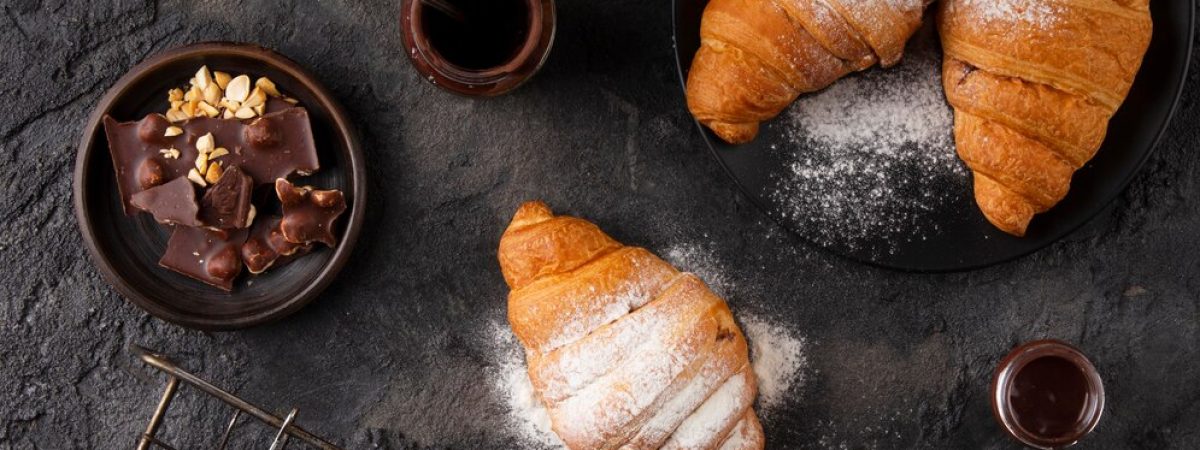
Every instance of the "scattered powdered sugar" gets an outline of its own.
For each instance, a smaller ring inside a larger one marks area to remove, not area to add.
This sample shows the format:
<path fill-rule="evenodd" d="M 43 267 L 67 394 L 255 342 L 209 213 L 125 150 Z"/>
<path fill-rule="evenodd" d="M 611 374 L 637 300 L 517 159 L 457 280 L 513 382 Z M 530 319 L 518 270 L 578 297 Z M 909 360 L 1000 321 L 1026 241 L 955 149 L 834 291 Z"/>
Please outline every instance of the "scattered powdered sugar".
<path fill-rule="evenodd" d="M 771 195 L 779 213 L 805 236 L 824 246 L 840 246 L 859 251 L 872 242 L 885 242 L 897 239 L 921 239 L 937 231 L 936 222 L 927 216 L 967 192 L 967 172 L 955 155 L 952 136 L 953 112 L 945 100 L 941 85 L 939 45 L 929 22 L 910 41 L 906 56 L 898 66 L 886 69 L 873 69 L 846 77 L 822 92 L 801 97 L 786 113 L 785 134 L 790 143 L 770 146 L 782 154 L 788 169 L 775 177 L 776 189 Z M 870 248 L 866 250 L 893 252 L 895 248 Z"/>
<path fill-rule="evenodd" d="M 749 341 L 753 367 L 757 377 L 761 414 L 768 414 L 787 399 L 790 391 L 801 386 L 804 380 L 803 375 L 808 362 L 806 354 L 807 340 L 786 328 L 752 316 L 746 316 L 741 319 L 745 333 Z"/>
<path fill-rule="evenodd" d="M 498 322 L 491 324 L 491 332 L 500 360 L 497 365 L 498 370 L 493 379 L 494 387 L 504 395 L 513 421 L 513 431 L 526 443 L 548 449 L 566 448 L 552 430 L 549 413 L 535 395 L 527 370 L 520 346 L 507 323 Z"/>
<path fill-rule="evenodd" d="M 661 254 L 664 260 L 671 264 L 679 270 L 693 273 L 703 281 L 717 294 L 728 300 L 735 290 L 733 280 L 728 277 L 711 249 L 694 243 L 678 243 L 669 247 Z"/>

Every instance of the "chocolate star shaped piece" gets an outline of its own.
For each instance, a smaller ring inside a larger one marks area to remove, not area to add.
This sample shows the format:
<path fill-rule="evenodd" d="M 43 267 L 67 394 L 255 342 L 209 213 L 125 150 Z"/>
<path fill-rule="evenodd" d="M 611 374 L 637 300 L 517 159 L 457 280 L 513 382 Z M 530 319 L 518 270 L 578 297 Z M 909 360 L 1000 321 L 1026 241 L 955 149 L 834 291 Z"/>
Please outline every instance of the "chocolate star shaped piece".
<path fill-rule="evenodd" d="M 337 245 L 333 231 L 335 220 L 346 210 L 346 203 L 342 192 L 337 190 L 316 190 L 310 186 L 296 186 L 285 179 L 279 177 L 276 181 L 276 192 L 283 208 L 283 216 L 280 223 L 280 229 L 286 241 L 298 244 L 306 244 L 319 241 L 330 247 Z"/>

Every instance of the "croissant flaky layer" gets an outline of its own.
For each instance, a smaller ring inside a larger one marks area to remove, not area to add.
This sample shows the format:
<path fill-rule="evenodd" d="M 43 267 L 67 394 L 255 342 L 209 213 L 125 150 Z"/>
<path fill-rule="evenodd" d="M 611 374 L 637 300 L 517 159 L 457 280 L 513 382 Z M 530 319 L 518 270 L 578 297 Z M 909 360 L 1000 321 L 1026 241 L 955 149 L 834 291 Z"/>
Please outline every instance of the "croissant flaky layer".
<path fill-rule="evenodd" d="M 891 66 L 900 60 L 906 42 L 919 27 L 923 11 L 932 0 L 711 0 L 706 7 L 701 22 L 701 45 L 694 58 L 687 81 L 687 101 L 692 114 L 725 141 L 736 144 L 750 141 L 756 136 L 760 123 L 777 115 L 800 95 L 822 89 L 849 73 L 866 69 L 876 64 Z"/>
<path fill-rule="evenodd" d="M 955 139 L 959 155 L 973 171 L 976 201 L 986 218 L 999 229 L 1022 237 L 1034 215 L 1048 210 L 1065 197 L 1074 173 L 1092 158 L 1103 142 L 1109 121 L 1128 94 L 1150 40 L 1152 27 L 1147 0 L 942 0 L 939 12 L 939 28 L 944 50 L 943 82 L 948 101 L 955 109 Z"/>
<path fill-rule="evenodd" d="M 751 405 L 758 389 L 749 361 L 747 343 L 725 302 L 695 276 L 680 272 L 645 249 L 623 246 L 585 220 L 555 215 L 541 201 L 522 204 L 501 239 L 499 250 L 501 269 L 510 288 L 508 317 L 514 333 L 525 348 L 530 378 L 537 396 L 549 412 L 555 433 L 572 449 L 762 449 L 765 441 Z"/>

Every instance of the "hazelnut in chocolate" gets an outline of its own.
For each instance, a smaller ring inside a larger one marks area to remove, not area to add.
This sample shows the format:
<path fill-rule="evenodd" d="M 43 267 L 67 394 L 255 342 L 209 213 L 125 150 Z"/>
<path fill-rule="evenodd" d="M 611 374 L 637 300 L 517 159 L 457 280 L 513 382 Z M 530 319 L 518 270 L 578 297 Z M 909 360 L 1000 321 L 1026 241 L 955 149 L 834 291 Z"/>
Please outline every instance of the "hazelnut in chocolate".
<path fill-rule="evenodd" d="M 346 209 L 345 198 L 340 190 L 316 190 L 309 186 L 295 186 L 284 178 L 276 179 L 276 192 L 283 208 L 283 215 L 280 226 L 283 236 L 290 242 L 303 244 L 319 241 L 330 247 L 337 245 L 333 230 L 335 221 Z"/>
<path fill-rule="evenodd" d="M 159 262 L 161 266 L 226 291 L 232 291 L 233 282 L 242 270 L 242 263 L 239 249 L 249 233 L 246 229 L 234 230 L 214 230 L 206 228 L 175 226 L 166 250 Z"/>
<path fill-rule="evenodd" d="M 279 226 L 282 218 L 278 216 L 271 216 L 257 221 L 253 226 L 246 241 L 241 248 L 242 258 L 249 272 L 253 274 L 259 274 L 272 267 L 280 267 L 300 256 L 308 253 L 313 248 L 313 244 L 298 244 L 289 242 L 284 238 Z"/>

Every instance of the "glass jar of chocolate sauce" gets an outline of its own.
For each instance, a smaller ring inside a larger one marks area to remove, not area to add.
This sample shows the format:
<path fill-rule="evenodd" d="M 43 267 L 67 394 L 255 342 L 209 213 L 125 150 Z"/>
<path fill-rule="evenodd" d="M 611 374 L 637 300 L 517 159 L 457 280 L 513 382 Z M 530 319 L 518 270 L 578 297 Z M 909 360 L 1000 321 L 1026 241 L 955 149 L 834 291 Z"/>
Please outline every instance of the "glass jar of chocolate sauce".
<path fill-rule="evenodd" d="M 994 375 L 991 391 L 993 411 L 998 422 L 1014 438 L 1028 446 L 1040 449 L 1058 449 L 1073 445 L 1095 428 L 1099 421 L 1104 407 L 1104 389 L 1099 375 L 1092 363 L 1075 347 L 1058 340 L 1042 340 L 1026 343 L 1016 348 L 1002 360 Z"/>
<path fill-rule="evenodd" d="M 494 96 L 509 92 L 524 83 L 538 71 L 548 56 L 555 32 L 555 0 L 406 0 L 402 2 L 401 21 L 402 40 L 405 50 L 414 66 L 429 82 L 455 93 L 471 96 Z"/>

